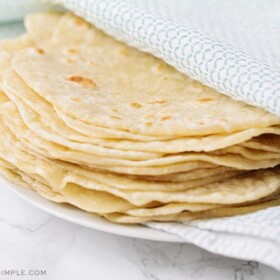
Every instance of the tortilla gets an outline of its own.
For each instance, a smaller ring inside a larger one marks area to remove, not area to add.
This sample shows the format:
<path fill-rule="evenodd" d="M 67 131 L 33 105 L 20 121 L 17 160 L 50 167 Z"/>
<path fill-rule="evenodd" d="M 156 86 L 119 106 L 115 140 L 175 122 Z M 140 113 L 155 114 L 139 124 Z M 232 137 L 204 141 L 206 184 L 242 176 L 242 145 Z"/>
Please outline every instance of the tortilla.
<path fill-rule="evenodd" d="M 280 163 L 280 157 L 278 157 L 266 160 L 253 160 L 245 158 L 241 155 L 237 154 L 216 155 L 200 153 L 189 153 L 177 155 L 173 155 L 160 158 L 141 160 L 133 160 L 118 158 L 103 157 L 92 154 L 71 149 L 67 149 L 67 147 L 51 142 L 46 141 L 38 136 L 26 127 L 15 110 L 15 106 L 11 103 L 8 102 L 2 106 L 1 114 L 4 118 L 3 119 L 6 126 L 30 149 L 44 156 L 56 159 L 60 159 L 76 163 L 81 163 L 89 166 L 93 163 L 95 166 L 99 163 L 100 168 L 106 170 L 108 165 L 111 166 L 136 167 L 165 166 L 165 167 L 174 164 L 190 162 L 208 162 L 213 164 L 235 168 L 239 169 L 248 170 L 272 167 Z M 14 117 L 12 120 L 8 117 L 12 114 Z"/>
<path fill-rule="evenodd" d="M 151 136 L 170 136 L 174 137 L 187 136 L 199 136 L 222 133 L 230 133 L 251 128 L 261 128 L 279 124 L 279 118 L 261 109 L 234 100 L 194 81 L 181 74 L 158 59 L 138 51 L 115 40 L 74 16 L 70 15 L 61 20 L 56 28 L 60 34 L 42 48 L 43 52 L 39 53 L 33 48 L 21 50 L 12 58 L 12 66 L 18 74 L 28 85 L 60 111 L 81 121 L 97 126 L 111 128 Z M 69 62 L 74 53 L 76 60 Z M 77 35 L 80 39 L 77 44 Z M 235 118 L 231 117 L 238 112 Z M 71 36 L 69 29 L 71 24 Z"/>
<path fill-rule="evenodd" d="M 58 24 L 61 19 L 63 15 L 62 13 L 54 12 L 40 12 L 36 13 L 30 14 L 26 16 L 24 22 L 26 30 L 28 35 L 35 44 L 41 44 L 46 41 L 50 39 L 53 35 L 54 30 L 56 25 Z"/>
<path fill-rule="evenodd" d="M 69 169 L 67 171 L 65 165 L 60 165 L 55 162 L 34 157 L 26 152 L 17 150 L 16 147 L 20 147 L 20 142 L 12 144 L 12 134 L 10 138 L 6 138 L 6 142 L 2 140 L 1 157 L 12 164 L 19 169 L 26 173 L 32 172 L 41 176 L 56 190 L 63 190 L 69 185 L 79 185 L 84 189 L 106 192 L 110 194 L 121 198 L 136 206 L 148 204 L 154 201 L 165 203 L 175 202 L 225 204 L 239 203 L 256 200 L 269 195 L 277 191 L 280 185 L 280 166 L 270 170 L 264 170 L 248 173 L 234 177 L 228 180 L 214 183 L 192 189 L 188 189 L 183 191 L 166 192 L 160 191 L 143 191 L 136 190 L 118 189 L 102 182 L 97 181 L 95 176 L 83 176 L 86 174 L 78 170 L 76 174 Z M 8 132 L 4 127 L 1 127 L 3 137 L 9 137 Z M 8 151 L 13 149 L 13 153 Z"/>
<path fill-rule="evenodd" d="M 17 75 L 10 66 L 6 66 L 4 71 L 1 76 L 3 77 L 2 89 L 14 102 L 20 111 L 21 115 L 28 126 L 27 118 L 32 119 L 33 125 L 37 118 L 39 123 L 35 129 L 38 133 L 42 128 L 38 129 L 38 126 L 44 127 L 44 130 L 50 130 L 54 133 L 68 140 L 84 143 L 90 143 L 108 148 L 132 151 L 148 152 L 155 156 L 170 153 L 178 153 L 190 151 L 202 151 L 207 152 L 225 148 L 248 141 L 252 138 L 267 133 L 274 135 L 275 141 L 270 149 L 274 152 L 276 143 L 280 143 L 280 136 L 274 134 L 280 134 L 280 127 L 272 127 L 255 129 L 251 129 L 227 135 L 213 135 L 205 137 L 188 137 L 177 139 L 161 141 L 146 142 L 126 140 L 100 139 L 98 134 L 94 137 L 94 133 L 90 137 L 80 133 L 70 128 L 61 120 L 52 106 L 28 87 Z"/>
<path fill-rule="evenodd" d="M 140 223 L 145 223 L 153 221 L 169 222 L 182 221 L 190 221 L 200 219 L 207 219 L 223 217 L 228 217 L 232 216 L 248 214 L 249 213 L 258 211 L 269 207 L 280 206 L 280 198 L 273 200 L 251 205 L 231 207 L 223 207 L 211 210 L 203 211 L 198 213 L 184 212 L 178 214 L 170 215 L 165 215 L 149 217 L 140 217 L 132 216 L 125 214 L 117 213 L 103 214 L 104 217 L 112 222 L 119 223 L 131 224 Z"/>

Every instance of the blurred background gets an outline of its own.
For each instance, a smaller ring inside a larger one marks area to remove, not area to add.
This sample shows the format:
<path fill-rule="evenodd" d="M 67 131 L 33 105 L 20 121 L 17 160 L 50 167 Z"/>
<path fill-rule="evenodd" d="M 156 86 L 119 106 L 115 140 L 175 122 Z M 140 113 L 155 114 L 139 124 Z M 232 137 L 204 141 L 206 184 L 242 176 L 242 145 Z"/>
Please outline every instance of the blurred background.
<path fill-rule="evenodd" d="M 6 38 L 13 37 L 22 33 L 23 33 L 24 29 L 23 23 L 22 21 L 25 15 L 32 12 L 55 10 L 64 10 L 58 5 L 54 4 L 53 1 L 47 0 L 0 0 L 0 39 Z"/>

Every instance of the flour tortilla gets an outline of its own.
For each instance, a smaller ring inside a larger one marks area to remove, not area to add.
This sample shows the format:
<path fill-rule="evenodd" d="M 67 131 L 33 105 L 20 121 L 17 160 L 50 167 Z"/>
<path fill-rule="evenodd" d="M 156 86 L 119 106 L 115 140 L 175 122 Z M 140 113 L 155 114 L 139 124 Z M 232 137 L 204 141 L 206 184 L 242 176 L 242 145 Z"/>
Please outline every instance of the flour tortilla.
<path fill-rule="evenodd" d="M 36 126 L 42 125 L 48 126 L 55 134 L 72 141 L 95 144 L 104 147 L 132 151 L 139 151 L 149 153 L 153 156 L 169 153 L 177 153 L 189 151 L 211 151 L 226 148 L 235 144 L 239 144 L 253 137 L 255 137 L 264 133 L 280 133 L 280 127 L 275 127 L 252 129 L 227 135 L 214 135 L 201 138 L 197 137 L 193 137 L 164 141 L 144 142 L 124 140 L 101 139 L 92 134 L 91 137 L 81 134 L 66 126 L 62 120 L 57 116 L 53 107 L 29 88 L 24 83 L 8 65 L 2 76 L 3 81 L 2 86 L 3 91 L 14 101 L 20 111 L 21 108 L 21 114 L 25 119 L 29 116 L 39 114 L 36 118 L 41 121 Z M 274 135 L 276 145 L 280 146 L 280 136 Z M 271 149 L 273 153 L 276 150 L 272 148 Z M 41 129 L 36 128 L 38 133 Z M 35 120 L 33 120 L 33 125 Z"/>
<path fill-rule="evenodd" d="M 167 215 L 148 217 L 137 217 L 119 213 L 104 214 L 103 216 L 107 219 L 112 222 L 119 223 L 131 224 L 140 223 L 145 223 L 153 221 L 169 222 L 174 221 L 174 222 L 183 221 L 189 221 L 199 219 L 206 219 L 240 215 L 258 211 L 266 208 L 280 205 L 280 198 L 277 199 L 257 204 L 247 205 L 249 206 L 243 206 L 220 208 L 209 210 L 204 212 L 196 213 L 185 212 L 173 215 Z"/>
<path fill-rule="evenodd" d="M 215 91 L 187 78 L 157 59 L 126 46 L 105 35 L 82 20 L 70 14 L 63 15 L 43 14 L 31 16 L 26 22 L 28 34 L 18 39 L 0 43 L 0 76 L 1 86 L 5 94 L 0 94 L 0 171 L 19 184 L 30 185 L 44 197 L 53 201 L 69 203 L 85 211 L 98 213 L 117 222 L 143 222 L 153 220 L 169 221 L 232 215 L 279 204 L 277 194 L 280 187 L 280 167 L 273 167 L 280 163 L 279 119 L 271 114 L 220 95 Z M 49 22 L 44 32 L 40 33 L 40 29 Z M 247 171 L 272 167 L 267 170 Z M 232 118 L 235 112 L 240 112 L 236 118 Z M 124 173 L 125 175 L 111 173 L 107 171 Z M 112 70 L 114 74 L 108 75 Z"/>
<path fill-rule="evenodd" d="M 2 165 L 0 168 L 0 173 L 5 177 L 14 183 L 18 185 L 23 186 L 27 188 L 32 189 L 39 193 L 43 197 L 54 202 L 61 203 L 67 203 L 67 199 L 62 195 L 40 181 L 40 179 L 34 179 L 34 174 L 30 176 L 21 171 L 16 168 L 12 170 L 7 168 L 2 168 Z M 175 203 L 167 205 L 161 207 L 153 208 L 142 208 L 131 210 L 124 211 L 128 214 L 131 213 L 142 216 L 147 213 L 151 214 L 155 213 L 159 213 L 159 215 L 165 214 L 169 215 L 181 212 L 187 210 L 193 212 L 204 211 L 208 209 L 213 209 L 221 206 L 219 205 L 196 204 L 179 203 Z M 73 202 L 71 198 L 69 203 Z M 82 201 L 82 205 L 86 202 Z"/>
<path fill-rule="evenodd" d="M 96 145 L 89 143 L 85 143 L 73 141 L 70 141 L 58 135 L 50 128 L 43 124 L 39 116 L 23 103 L 18 102 L 18 98 L 9 94 L 8 96 L 17 104 L 19 111 L 13 106 L 15 118 L 21 118 L 21 123 L 25 128 L 30 130 L 30 134 L 33 132 L 37 137 L 41 139 L 45 143 L 44 141 L 54 143 L 62 146 L 70 150 L 74 150 L 78 152 L 85 153 L 84 157 L 91 155 L 111 158 L 115 158 L 135 160 L 144 160 L 156 158 L 160 158 L 162 154 L 148 152 L 134 151 L 128 151 L 109 148 L 104 147 Z"/>
<path fill-rule="evenodd" d="M 2 161 L 0 158 L 0 174 L 11 182 L 17 185 L 19 185 L 27 189 L 32 189 L 30 185 L 31 184 L 29 184 L 22 180 L 21 176 L 14 172 L 12 169 L 8 168 L 7 167 L 2 165 Z"/>
<path fill-rule="evenodd" d="M 186 138 L 158 141 L 142 142 L 123 139 L 118 140 L 112 139 L 105 139 L 91 138 L 91 142 L 93 142 L 104 147 L 131 151 L 152 152 L 150 153 L 167 154 L 189 152 L 208 152 L 215 151 L 219 149 L 225 149 L 232 145 L 241 144 L 245 141 L 249 142 L 253 136 L 257 139 L 258 135 L 268 134 L 273 135 L 275 141 L 269 145 L 266 145 L 265 151 L 279 153 L 280 151 L 279 145 L 280 141 L 280 126 L 272 126 L 274 127 L 251 129 L 227 135 L 208 136 L 203 138 L 193 137 L 184 137 Z M 263 150 L 261 145 L 257 148 L 249 143 L 248 144 L 248 148 L 252 147 L 254 149 Z M 260 140 L 256 140 L 258 141 L 262 144 Z M 244 147 L 246 147 L 245 143 Z"/>
<path fill-rule="evenodd" d="M 276 167 L 275 170 L 256 171 L 235 177 L 224 181 L 213 183 L 208 185 L 182 191 L 170 192 L 155 191 L 151 192 L 147 191 L 123 190 L 110 188 L 103 183 L 101 187 L 105 190 L 123 198 L 134 205 L 139 206 L 150 203 L 154 201 L 165 203 L 177 202 L 188 203 L 232 204 L 257 200 L 273 193 L 279 189 L 279 180 L 280 178 L 279 171 Z M 64 183 L 72 182 L 83 185 L 86 188 L 96 188 L 97 186 L 92 182 L 78 176 L 67 175 L 64 179 Z"/>
<path fill-rule="evenodd" d="M 56 24 L 60 21 L 63 16 L 63 14 L 51 12 L 42 12 L 44 13 L 29 14 L 25 19 L 25 26 L 28 33 L 18 38 L 12 39 L 4 40 L 0 42 L 0 51 L 4 51 L 9 52 L 5 55 L 14 53 L 14 52 L 24 48 L 42 44 L 42 42 L 46 42 L 52 38 L 53 32 Z M 106 137 L 137 139 L 144 141 L 167 139 L 167 137 L 151 137 L 139 135 L 135 135 L 129 132 L 113 130 L 99 127 L 91 127 L 91 131 L 100 136 L 101 137 Z M 37 51 L 40 51 L 41 49 L 37 47 Z M 92 133 L 90 136 L 92 137 Z"/>
<path fill-rule="evenodd" d="M 150 221 L 168 221 L 189 220 L 199 218 L 208 218 L 219 217 L 242 214 L 258 210 L 270 206 L 275 206 L 280 204 L 280 200 L 276 198 L 275 200 L 270 200 L 255 204 L 235 207 L 231 206 L 226 208 L 218 205 L 175 203 L 166 205 L 161 207 L 151 208 L 145 208 L 125 211 L 127 214 L 102 214 L 108 219 L 114 222 L 123 223 L 140 223 Z M 42 184 L 23 173 L 17 170 L 18 174 L 8 169 L 5 170 L 4 176 L 15 183 L 27 187 L 31 185 L 41 195 L 50 200 L 57 202 L 66 202 L 63 196 L 55 192 L 50 188 L 43 184 Z M 3 174 L 3 168 L 0 168 L 0 172 Z M 187 210 L 188 212 L 181 212 Z M 21 173 L 21 176 L 17 175 Z"/>
<path fill-rule="evenodd" d="M 72 149 L 84 152 L 95 155 L 99 155 L 107 157 L 120 158 L 136 160 L 145 160 L 155 158 L 159 158 L 163 156 L 163 154 L 144 152 L 124 150 L 120 150 L 105 148 L 98 146 L 86 143 L 74 142 L 64 138 L 57 134 L 60 131 L 62 131 L 62 128 L 58 130 L 53 130 L 44 123 L 44 118 L 40 118 L 40 116 L 33 111 L 27 106 L 16 96 L 7 89 L 5 80 L 6 76 L 3 74 L 3 81 L 2 88 L 8 96 L 17 106 L 20 113 L 13 113 L 14 116 L 22 117 L 25 124 L 28 128 L 40 137 L 47 141 L 53 142 L 66 147 Z M 215 154 L 227 154 L 231 153 L 236 154 L 240 154 L 246 158 L 251 159 L 261 160 L 270 159 L 276 159 L 280 157 L 280 153 L 265 152 L 261 150 L 252 150 L 245 147 L 239 146 L 234 146 L 212 153 Z"/>
<path fill-rule="evenodd" d="M 0 52 L 8 52 L 11 54 L 12 54 L 24 48 L 27 48 L 32 46 L 33 44 L 32 40 L 30 38 L 27 34 L 25 34 L 16 38 L 12 38 L 3 40 L 0 41 Z"/>
<path fill-rule="evenodd" d="M 88 128 L 86 123 L 80 123 L 81 129 L 79 128 L 75 130 L 75 126 L 77 120 L 74 124 L 74 129 L 71 130 L 72 134 L 78 133 L 86 127 L 85 133 L 81 132 L 85 136 L 79 136 L 82 138 L 88 137 L 86 141 L 92 142 L 92 136 L 94 135 L 98 137 L 105 138 L 128 139 L 144 141 L 148 141 L 163 140 L 169 139 L 172 137 L 154 137 L 134 134 L 127 131 L 123 131 L 100 127 L 95 127 L 91 126 Z M 30 39 L 29 35 L 25 34 L 22 37 L 5 41 L 0 41 L 0 72 L 1 70 L 0 79 L 1 79 L 2 72 L 8 69 L 11 70 L 10 64 L 10 60 L 14 52 L 29 47 L 34 46 L 34 40 Z M 11 86 L 17 86 L 12 90 L 19 90 L 18 94 L 22 97 L 26 96 L 28 94 L 28 90 L 23 90 L 29 88 L 18 78 L 15 82 L 15 76 L 6 79 L 6 82 L 11 79 L 16 83 Z M 34 92 L 32 96 L 29 95 L 25 100 L 29 105 L 33 104 L 33 109 L 38 109 L 38 100 L 46 102 L 46 101 Z M 56 120 L 63 124 L 66 119 L 66 124 L 68 124 L 68 117 L 63 114 L 59 112 L 60 119 Z M 41 109 L 47 109 L 41 102 Z M 36 51 L 39 52 L 43 49 L 36 47 Z M 40 36 L 45 36 L 49 34 L 44 32 Z M 52 105 L 48 108 L 54 110 Z M 68 129 L 70 131 L 71 125 L 70 125 Z M 29 90 L 31 94 L 31 89 L 29 89 Z M 32 103 L 32 99 L 34 103 Z"/>
<path fill-rule="evenodd" d="M 216 167 L 215 169 L 213 168 L 207 168 L 195 170 L 193 170 L 190 172 L 186 172 L 177 174 L 173 174 L 158 176 L 147 176 L 143 179 L 147 179 L 153 181 L 182 181 L 193 180 L 209 176 L 211 176 L 225 172 L 236 171 L 235 169 L 223 167 Z M 4 103 L 10 100 L 3 94 L 0 94 L 0 99 L 1 97 Z M 43 108 L 39 106 L 41 102 L 37 101 L 36 103 L 39 110 L 43 111 L 44 108 Z M 50 114 L 49 118 L 47 118 L 47 121 L 51 123 L 51 118 L 54 114 Z M 7 90 L 5 86 L 5 81 L 3 85 L 2 83 L 2 88 L 5 90 L 9 91 L 9 87 Z M 16 84 L 16 81 L 12 80 L 11 81 L 15 82 L 11 84 Z M 16 96 L 18 97 L 25 93 L 22 92 L 22 94 Z M 17 91 L 13 91 L 13 93 L 17 94 Z M 57 133 L 59 133 L 58 130 Z"/>
<path fill-rule="evenodd" d="M 194 215 L 194 213 L 200 217 L 209 215 L 213 218 L 214 213 L 217 217 L 219 215 L 222 217 L 227 215 L 225 214 L 234 211 L 238 211 L 238 207 L 246 209 L 246 206 L 258 205 L 262 203 L 270 203 L 273 201 L 280 199 L 279 192 L 276 193 L 264 198 L 257 201 L 244 203 L 236 205 L 232 205 L 210 204 L 199 204 L 177 203 L 172 203 L 164 205 L 157 206 L 149 208 L 141 208 L 128 210 L 123 213 L 130 216 L 150 218 L 150 219 L 156 216 L 170 216 L 176 214 L 180 214 L 182 217 L 189 214 Z M 242 210 L 240 210 L 241 215 Z"/>
<path fill-rule="evenodd" d="M 194 81 L 179 73 L 156 58 L 131 48 L 111 38 L 86 24 L 81 24 L 81 20 L 74 16 L 60 21 L 56 29 L 61 29 L 60 36 L 51 44 L 47 44 L 43 47 L 44 53 L 40 54 L 34 49 L 26 49 L 17 53 L 12 60 L 12 66 L 28 85 L 60 111 L 81 121 L 97 126 L 106 127 L 151 136 L 169 136 L 173 137 L 203 135 L 222 133 L 230 133 L 251 128 L 259 128 L 279 124 L 279 118 L 258 108 L 236 101 Z M 69 49 L 69 27 L 68 20 L 72 23 L 73 45 L 77 42 L 75 34 L 79 34 L 81 44 L 77 44 L 74 50 L 77 60 L 72 62 L 68 61 L 73 54 Z M 62 35 L 68 32 L 66 43 Z M 239 112 L 235 118 L 231 117 Z"/>
<path fill-rule="evenodd" d="M 20 165 L 18 161 L 19 166 L 13 166 L 14 170 L 13 171 L 0 167 L 0 173 L 13 182 L 19 185 L 31 188 L 35 190 L 41 195 L 46 198 L 53 201 L 60 202 L 66 202 L 86 211 L 93 212 L 99 212 L 106 213 L 120 211 L 125 211 L 134 207 L 124 200 L 108 193 L 100 191 L 96 191 L 92 190 L 84 189 L 74 184 L 68 184 L 66 188 L 58 192 L 47 186 L 43 183 L 39 181 L 32 178 L 33 174 L 30 176 L 23 171 L 24 161 Z M 37 173 L 37 179 L 39 177 Z M 1 158 L 3 155 L 1 153 Z M 35 169 L 33 165 L 34 171 Z"/>
<path fill-rule="evenodd" d="M 131 160 L 116 158 L 98 157 L 94 155 L 73 150 L 68 149 L 65 147 L 45 140 L 39 137 L 27 128 L 16 111 L 16 106 L 9 101 L 0 107 L 2 107 L 1 113 L 5 124 L 22 142 L 32 150 L 41 154 L 41 155 L 56 159 L 61 159 L 75 163 L 82 163 L 91 166 L 92 163 L 99 163 L 101 169 L 106 169 L 108 165 L 114 166 L 135 167 L 166 166 L 178 163 L 184 164 L 186 162 L 203 161 L 218 165 L 247 170 L 272 167 L 280 163 L 280 158 L 265 160 L 253 160 L 245 158 L 241 155 L 237 154 L 215 155 L 200 153 L 190 153 L 145 160 Z M 13 120 L 8 116 L 14 115 Z"/>
<path fill-rule="evenodd" d="M 65 198 L 60 194 L 45 184 L 41 182 L 37 179 L 35 179 L 14 167 L 12 168 L 15 170 L 11 170 L 12 166 L 10 164 L 8 169 L 5 164 L 1 164 L 4 162 L 1 158 L 0 161 L 0 173 L 15 184 L 26 187 L 31 189 L 31 187 L 41 195 L 47 199 L 58 203 L 67 202 Z M 132 210 L 124 211 L 128 214 L 133 213 L 134 215 L 138 213 L 138 215 L 149 213 L 149 214 L 158 213 L 161 215 L 165 213 L 170 215 L 176 213 L 186 210 L 193 212 L 201 211 L 203 210 L 212 209 L 220 206 L 218 205 L 197 204 L 177 203 L 166 205 L 161 207 L 153 208 L 143 208 Z M 5 165 L 5 168 L 2 167 Z M 34 174 L 31 175 L 34 177 Z"/>
<path fill-rule="evenodd" d="M 53 34 L 55 27 L 58 23 L 61 18 L 62 18 L 62 14 L 51 12 L 45 12 L 41 13 L 31 14 L 25 17 L 25 25 L 27 33 L 16 38 L 11 38 L 0 41 L 0 52 L 4 51 L 10 53 L 14 53 L 20 50 L 20 49 L 27 48 L 32 46 L 36 43 L 41 43 L 51 38 Z"/>
<path fill-rule="evenodd" d="M 278 150 L 278 152 L 274 152 L 264 151 L 263 149 L 257 150 L 259 149 L 253 149 L 246 147 L 236 145 L 238 146 L 232 146 L 225 149 L 218 150 L 211 153 L 210 154 L 218 155 L 231 154 L 239 154 L 249 159 L 257 160 L 276 159 L 280 157 L 280 154 Z M 276 148 L 277 143 L 271 142 L 272 149 Z"/>
<path fill-rule="evenodd" d="M 270 152 L 274 152 L 279 153 L 280 149 L 280 143 L 279 138 L 277 135 L 271 134 L 265 134 L 258 137 L 255 137 L 248 142 L 241 143 L 242 146 L 252 149 L 261 150 Z"/>
<path fill-rule="evenodd" d="M 131 216 L 140 217 L 150 217 L 159 216 L 172 215 L 180 213 L 185 211 L 194 213 L 195 212 L 199 212 L 208 210 L 221 207 L 221 205 L 217 204 L 201 204 L 179 203 L 170 203 L 162 206 L 149 208 L 143 208 L 127 210 L 124 214 Z"/>
<path fill-rule="evenodd" d="M 158 201 L 162 203 L 169 203 L 164 200 L 172 198 L 170 203 L 176 202 L 189 203 L 211 203 L 216 204 L 221 202 L 226 204 L 239 203 L 257 200 L 267 196 L 275 192 L 279 189 L 279 168 L 272 170 L 260 171 L 249 175 L 245 175 L 237 177 L 228 181 L 215 184 L 211 184 L 202 188 L 197 188 L 183 192 L 170 193 L 166 194 L 162 192 L 142 192 L 141 196 L 141 200 L 148 198 L 147 202 L 141 205 L 146 205 L 154 201 Z M 9 141 L 2 141 L 3 145 L 1 148 L 2 156 L 6 153 L 6 160 L 10 160 L 18 168 L 25 172 L 36 172 L 46 180 L 54 180 L 53 188 L 59 186 L 58 182 L 61 182 L 59 190 L 64 197 L 71 197 L 74 199 L 72 203 L 83 209 L 94 209 L 99 213 L 95 208 L 96 192 L 98 193 L 102 190 L 107 193 L 112 191 L 115 195 L 124 197 L 130 201 L 139 202 L 138 198 L 134 201 L 135 197 L 141 192 L 132 192 L 115 190 L 104 185 L 96 183 L 92 180 L 87 179 L 68 172 L 62 176 L 57 176 L 62 169 L 52 161 L 46 164 L 39 158 L 35 158 L 23 152 L 18 153 L 16 149 L 18 143 L 12 143 L 9 138 L 5 139 Z M 169 219 L 167 215 L 164 219 Z M 5 133 L 0 134 L 5 136 Z M 94 187 L 96 189 L 89 189 Z"/>
<path fill-rule="evenodd" d="M 11 141 L 12 135 L 9 136 L 5 128 L 1 127 L 3 136 L 7 141 L 2 140 L 1 157 L 26 173 L 32 172 L 41 176 L 56 190 L 62 191 L 69 186 L 82 186 L 78 188 L 72 187 L 75 189 L 85 190 L 89 194 L 91 190 L 95 191 L 102 191 L 123 199 L 136 206 L 141 206 L 146 205 L 155 201 L 163 203 L 181 202 L 186 203 L 227 204 L 240 203 L 257 200 L 272 194 L 279 189 L 280 181 L 280 167 L 268 170 L 257 171 L 238 176 L 228 180 L 214 183 L 204 186 L 182 191 L 167 192 L 157 191 L 143 191 L 116 189 L 106 184 L 98 182 L 88 177 L 83 176 L 82 172 L 78 171 L 77 173 L 63 170 L 62 166 L 57 165 L 54 161 L 42 160 L 24 152 L 18 152 L 16 148 L 20 143 L 18 142 L 11 145 Z M 77 191 L 73 192 L 77 195 Z M 11 148 L 13 152 L 11 155 Z"/>
<path fill-rule="evenodd" d="M 107 193 L 96 191 L 81 190 L 81 187 L 74 185 L 69 185 L 63 190 L 59 193 L 46 185 L 43 184 L 29 176 L 21 172 L 19 172 L 24 180 L 31 185 L 34 190 L 47 199 L 55 202 L 64 203 L 68 203 L 81 209 L 85 211 L 92 212 L 101 212 L 108 213 L 118 211 L 123 211 L 124 209 L 128 209 L 133 207 L 126 202 Z"/>
<path fill-rule="evenodd" d="M 58 203 L 65 203 L 67 202 L 63 196 L 59 193 L 55 191 L 51 188 L 45 184 L 35 179 L 21 171 L 17 169 L 16 170 L 15 172 L 20 176 L 21 176 L 22 181 L 39 194 L 45 198 L 51 201 Z M 22 183 L 20 181 L 18 185 L 22 185 Z"/>
<path fill-rule="evenodd" d="M 27 15 L 25 18 L 24 22 L 27 33 L 29 37 L 30 37 L 34 44 L 41 44 L 46 41 L 51 39 L 52 38 L 55 27 L 59 22 L 64 14 L 57 12 L 38 12 L 40 13 L 35 13 Z"/>
<path fill-rule="evenodd" d="M 3 81 L 2 88 L 7 94 L 9 93 L 16 97 L 36 113 L 41 116 L 41 119 L 44 124 L 48 124 L 53 131 L 62 136 L 70 140 L 87 143 L 91 143 L 95 144 L 114 148 L 114 146 L 110 144 L 112 139 L 107 140 L 97 137 L 106 137 L 123 138 L 128 137 L 133 139 L 134 137 L 139 138 L 143 140 L 153 140 L 153 138 L 145 137 L 134 135 L 130 133 L 101 128 L 95 128 L 91 127 L 91 131 L 87 130 L 87 134 L 81 133 L 67 126 L 61 118 L 57 116 L 55 111 L 52 105 L 47 102 L 33 91 L 18 77 L 16 73 L 12 70 L 10 65 L 5 65 L 5 68 L 1 74 Z M 86 135 L 90 133 L 90 135 Z"/>
<path fill-rule="evenodd" d="M 227 134 L 215 134 L 201 137 L 199 136 L 184 137 L 167 139 L 143 139 L 133 138 L 127 135 L 117 135 L 115 134 L 108 137 L 108 134 L 104 135 L 104 138 L 110 138 L 110 141 L 100 143 L 105 146 L 123 149 L 158 152 L 161 153 L 177 153 L 185 151 L 204 151 L 206 152 L 224 148 L 233 145 L 238 144 L 263 134 L 272 134 L 279 135 L 279 125 L 275 126 L 260 128 L 252 128 Z M 87 136 L 97 135 L 96 127 L 73 118 L 62 113 L 58 110 L 56 110 L 57 115 L 64 121 L 67 126 Z M 133 134 L 135 137 L 140 135 Z M 118 138 L 123 140 L 121 142 Z"/>
<path fill-rule="evenodd" d="M 54 202 L 61 203 L 67 203 L 66 199 L 60 194 L 48 186 L 35 179 L 31 177 L 19 170 L 15 168 L 12 170 L 6 167 L 3 167 L 3 160 L 0 159 L 0 174 L 1 174 L 12 182 L 18 185 L 22 186 L 26 188 L 35 190 L 37 192 L 42 196 L 47 199 Z M 132 210 L 125 211 L 128 215 L 132 211 L 131 213 L 135 214 L 140 213 L 146 214 L 148 210 L 149 214 L 155 213 L 160 213 L 161 216 L 164 213 L 168 214 L 168 215 L 180 212 L 184 210 L 188 210 L 194 212 L 219 207 L 219 205 L 194 204 L 185 204 L 176 203 L 153 209 L 149 208 L 143 208 L 136 212 Z"/>
<path fill-rule="evenodd" d="M 126 178 L 128 177 L 115 174 L 109 174 L 91 171 L 84 169 L 78 166 L 69 164 L 65 162 L 52 162 L 45 158 L 40 158 L 24 151 L 25 146 L 22 145 L 13 135 L 9 130 L 2 125 L 2 131 L 3 135 L 2 142 L 2 150 L 1 148 L 2 155 L 6 160 L 10 160 L 15 165 L 22 161 L 22 157 L 27 162 L 31 162 L 31 164 L 22 163 L 25 173 L 36 173 L 33 169 L 39 170 L 37 174 L 45 179 L 44 184 L 49 184 L 58 189 L 64 188 L 65 184 L 61 180 L 69 181 L 73 180 L 78 183 L 78 180 L 93 181 L 93 185 L 99 184 L 98 190 L 102 190 L 102 184 L 106 186 L 108 190 L 114 194 L 118 194 L 118 192 L 114 192 L 113 188 L 122 190 L 155 191 L 164 191 L 171 192 L 189 189 L 236 176 L 245 171 L 231 171 L 222 173 L 217 175 L 207 176 L 203 178 L 181 182 L 153 182 L 142 179 Z M 9 156 L 9 151 L 13 145 L 13 154 Z"/>
<path fill-rule="evenodd" d="M 155 182 L 158 181 L 162 182 L 166 181 L 177 182 L 182 182 L 192 180 L 201 179 L 209 176 L 213 176 L 219 174 L 234 171 L 242 171 L 236 169 L 225 167 L 217 167 L 213 168 L 204 168 L 193 170 L 189 172 L 175 173 L 166 175 L 154 176 L 147 176 L 127 175 L 127 177 L 135 178 L 136 179 L 143 179 Z"/>

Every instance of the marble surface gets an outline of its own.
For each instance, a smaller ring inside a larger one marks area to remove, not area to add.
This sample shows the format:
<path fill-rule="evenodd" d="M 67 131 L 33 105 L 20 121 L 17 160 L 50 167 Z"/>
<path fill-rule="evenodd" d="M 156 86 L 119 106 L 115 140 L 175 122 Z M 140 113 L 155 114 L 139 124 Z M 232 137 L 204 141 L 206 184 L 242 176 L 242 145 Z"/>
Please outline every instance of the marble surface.
<path fill-rule="evenodd" d="M 28 204 L 9 190 L 0 186 L 0 279 L 45 279 L 56 280 L 65 279 L 72 280 L 81 279 L 86 280 L 91 279 L 105 280 L 109 279 L 136 280 L 157 280 L 182 279 L 218 280 L 222 279 L 243 280 L 255 279 L 280 280 L 280 272 L 258 263 L 232 259 L 215 255 L 189 244 L 176 244 L 155 242 L 122 237 L 88 229 L 56 218 Z M 26 274 L 30 271 L 41 270 L 46 272 L 39 276 L 17 276 L 15 273 L 20 274 L 23 269 Z M 4 270 L 16 270 L 13 276 L 4 274 Z"/>

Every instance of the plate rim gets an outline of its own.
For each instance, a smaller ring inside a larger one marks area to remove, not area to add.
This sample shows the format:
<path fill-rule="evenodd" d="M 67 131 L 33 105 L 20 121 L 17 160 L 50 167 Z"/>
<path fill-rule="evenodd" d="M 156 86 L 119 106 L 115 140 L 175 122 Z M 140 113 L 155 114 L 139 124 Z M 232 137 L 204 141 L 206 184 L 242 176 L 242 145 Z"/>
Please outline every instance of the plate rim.
<path fill-rule="evenodd" d="M 40 195 L 34 191 L 17 185 L 11 182 L 7 179 L 0 175 L 0 183 L 19 197 L 27 202 L 32 205 L 56 217 L 81 226 L 95 230 L 121 236 L 140 239 L 162 242 L 182 243 L 186 241 L 180 237 L 172 234 L 155 229 L 147 227 L 143 225 L 125 225 L 117 224 L 107 221 L 103 218 L 96 215 L 87 213 L 77 208 L 69 208 L 65 205 L 50 201 Z M 70 212 L 86 217 L 86 219 L 78 220 L 77 217 L 70 216 Z M 89 217 L 95 217 L 95 220 L 90 221 Z M 34 201 L 34 197 L 36 198 Z"/>

